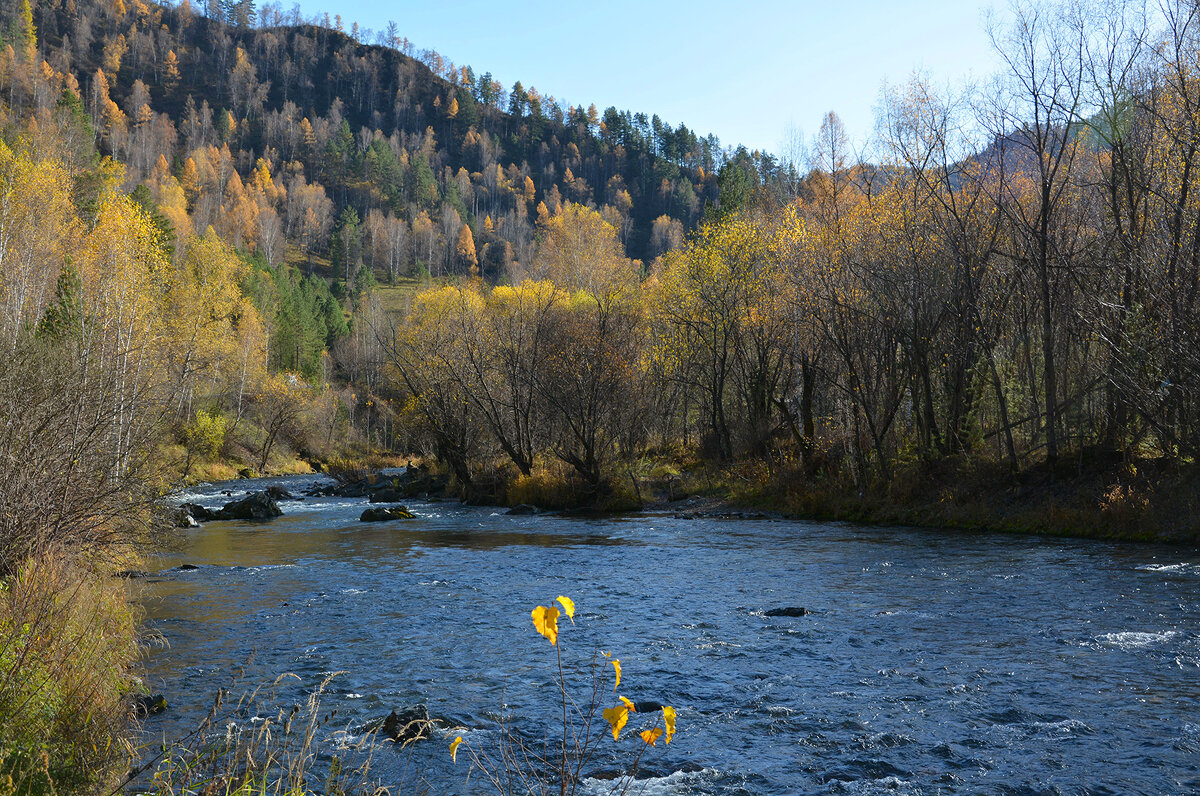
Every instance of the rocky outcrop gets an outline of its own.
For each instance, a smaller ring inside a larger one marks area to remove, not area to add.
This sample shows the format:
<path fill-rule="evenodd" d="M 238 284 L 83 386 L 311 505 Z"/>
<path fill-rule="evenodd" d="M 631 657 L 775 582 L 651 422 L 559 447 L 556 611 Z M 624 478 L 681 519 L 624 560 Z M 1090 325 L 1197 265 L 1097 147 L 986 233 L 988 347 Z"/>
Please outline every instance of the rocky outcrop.
<path fill-rule="evenodd" d="M 769 617 L 801 617 L 806 616 L 810 613 L 805 607 L 782 607 L 768 610 L 764 612 L 764 616 Z"/>
<path fill-rule="evenodd" d="M 360 516 L 360 521 L 365 522 L 374 522 L 404 519 L 412 519 L 416 517 L 403 506 L 388 506 L 390 507 L 370 508 L 366 509 Z"/>

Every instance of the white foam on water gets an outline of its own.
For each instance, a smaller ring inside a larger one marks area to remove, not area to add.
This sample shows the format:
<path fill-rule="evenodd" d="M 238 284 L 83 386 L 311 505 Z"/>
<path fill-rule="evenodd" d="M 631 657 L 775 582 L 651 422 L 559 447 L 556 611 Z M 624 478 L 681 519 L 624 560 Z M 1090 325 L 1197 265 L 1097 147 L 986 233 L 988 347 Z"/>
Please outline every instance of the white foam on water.
<path fill-rule="evenodd" d="M 362 589 L 352 588 L 347 588 L 340 590 L 339 594 L 348 595 L 354 595 L 366 593 L 366 590 Z"/>
<path fill-rule="evenodd" d="M 1130 650 L 1147 648 L 1167 641 L 1178 635 L 1177 631 L 1148 632 L 1138 631 L 1122 631 L 1124 632 L 1108 633 L 1096 637 L 1096 641 L 1103 645 L 1125 650 Z"/>
<path fill-rule="evenodd" d="M 1200 571 L 1200 565 L 1186 562 L 1171 564 L 1146 564 L 1135 567 L 1136 570 L 1154 572 L 1179 573 Z"/>
<path fill-rule="evenodd" d="M 913 783 L 893 775 L 873 780 L 861 780 L 853 782 L 839 783 L 833 792 L 838 793 L 863 794 L 920 794 L 925 791 Z"/>
<path fill-rule="evenodd" d="M 606 779 L 586 778 L 582 781 L 584 793 L 597 795 L 615 793 L 627 793 L 633 796 L 667 796 L 671 794 L 691 792 L 699 784 L 719 778 L 719 773 L 716 769 L 706 768 L 699 771 L 687 772 L 677 771 L 665 776 L 636 780 L 626 788 L 620 787 L 624 780 L 618 779 L 610 780 Z"/>
<path fill-rule="evenodd" d="M 1091 727 L 1081 720 L 1075 719 L 1064 719 L 1056 722 L 1034 722 L 1032 726 L 1036 728 L 1066 734 L 1077 732 L 1087 732 L 1091 731 Z"/>
<path fill-rule="evenodd" d="M 741 644 L 730 642 L 713 640 L 694 645 L 696 649 L 706 650 L 719 648 L 736 649 L 742 648 Z"/>
<path fill-rule="evenodd" d="M 246 573 L 251 574 L 255 574 L 266 571 L 287 568 L 294 568 L 298 565 L 288 563 L 290 564 L 273 564 L 257 565 L 249 567 L 245 570 Z"/>

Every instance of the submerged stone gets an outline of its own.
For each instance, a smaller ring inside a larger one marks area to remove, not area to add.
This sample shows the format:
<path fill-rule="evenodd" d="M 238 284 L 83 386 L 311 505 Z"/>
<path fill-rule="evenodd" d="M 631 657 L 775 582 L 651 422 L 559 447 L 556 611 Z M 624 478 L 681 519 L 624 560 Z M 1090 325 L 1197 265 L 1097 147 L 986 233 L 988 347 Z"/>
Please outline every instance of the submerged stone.
<path fill-rule="evenodd" d="M 384 720 L 380 729 L 382 735 L 402 745 L 429 737 L 432 724 L 427 708 L 423 705 L 415 705 L 398 712 L 394 710 Z"/>
<path fill-rule="evenodd" d="M 390 506 L 392 507 L 370 508 L 366 509 L 360 517 L 360 521 L 367 522 L 373 522 L 403 519 L 412 519 L 416 517 L 403 506 Z"/>

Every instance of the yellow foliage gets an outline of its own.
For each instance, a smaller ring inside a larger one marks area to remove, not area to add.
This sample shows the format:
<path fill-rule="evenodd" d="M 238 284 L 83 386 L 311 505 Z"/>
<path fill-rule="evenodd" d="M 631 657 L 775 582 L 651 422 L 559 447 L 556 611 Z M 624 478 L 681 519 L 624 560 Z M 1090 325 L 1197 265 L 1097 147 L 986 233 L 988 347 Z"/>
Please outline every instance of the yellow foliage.
<path fill-rule="evenodd" d="M 651 746 L 656 746 L 656 741 L 663 733 L 662 728 L 655 727 L 641 732 L 640 736 L 644 742 Z"/>
<path fill-rule="evenodd" d="M 555 600 L 563 606 L 564 611 L 573 624 L 575 624 L 573 618 L 575 610 L 574 602 L 569 598 L 561 595 Z"/>
<path fill-rule="evenodd" d="M 532 619 L 536 630 L 550 641 L 553 646 L 557 644 L 558 629 L 557 622 L 559 612 L 557 608 L 538 605 L 532 612 Z"/>
<path fill-rule="evenodd" d="M 620 704 L 611 708 L 608 708 L 603 711 L 603 717 L 610 727 L 615 742 L 619 739 L 619 735 L 621 730 L 628 721 L 629 711 L 628 707 L 624 704 Z"/>

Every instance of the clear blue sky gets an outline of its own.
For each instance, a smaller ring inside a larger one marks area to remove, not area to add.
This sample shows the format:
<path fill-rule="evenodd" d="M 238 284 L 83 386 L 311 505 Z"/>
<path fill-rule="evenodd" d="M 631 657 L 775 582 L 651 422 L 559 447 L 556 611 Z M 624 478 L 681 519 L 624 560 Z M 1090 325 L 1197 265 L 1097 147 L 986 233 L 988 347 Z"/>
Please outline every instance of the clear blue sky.
<path fill-rule="evenodd" d="M 984 77 L 998 69 L 984 26 L 985 0 L 867 0 L 748 0 L 739 4 L 712 0 L 617 0 L 595 3 L 540 3 L 527 0 L 422 2 L 302 0 L 305 16 L 327 12 L 378 31 L 391 19 L 417 48 L 431 48 L 460 65 L 471 65 L 478 74 L 489 71 L 508 88 L 517 80 L 572 103 L 656 113 L 671 124 L 685 123 L 699 134 L 715 133 L 725 145 L 740 143 L 782 154 L 789 127 L 811 138 L 827 110 L 837 111 L 856 141 L 870 132 L 882 81 L 903 82 L 919 67 L 938 84 L 957 84 L 969 75 Z"/>

